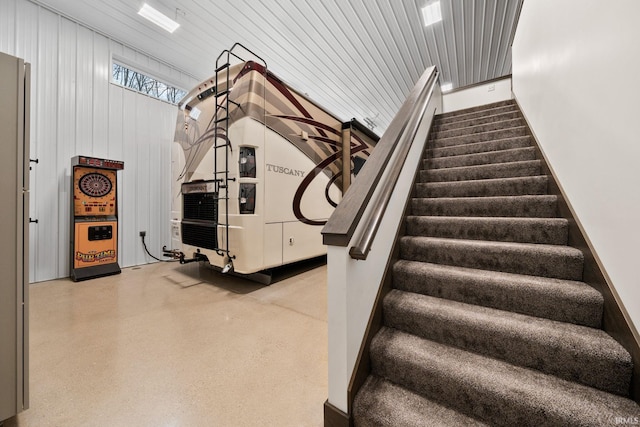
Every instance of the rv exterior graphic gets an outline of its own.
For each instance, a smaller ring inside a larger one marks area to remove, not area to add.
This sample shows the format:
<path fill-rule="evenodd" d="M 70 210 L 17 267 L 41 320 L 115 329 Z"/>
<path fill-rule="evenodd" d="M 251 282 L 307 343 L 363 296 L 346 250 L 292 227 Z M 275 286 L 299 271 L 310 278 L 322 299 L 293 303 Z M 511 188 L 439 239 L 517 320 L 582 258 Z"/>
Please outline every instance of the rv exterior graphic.
<path fill-rule="evenodd" d="M 235 273 L 250 274 L 325 254 L 320 231 L 349 184 L 353 173 L 357 173 L 377 141 L 377 136 L 354 120 L 344 123 L 284 83 L 256 60 L 230 65 L 233 53 L 226 51 L 227 62 L 217 67 L 215 75 L 188 93 L 180 104 L 172 153 L 172 251 L 164 251 L 182 262 L 205 261 L 226 272 L 232 269 Z"/>

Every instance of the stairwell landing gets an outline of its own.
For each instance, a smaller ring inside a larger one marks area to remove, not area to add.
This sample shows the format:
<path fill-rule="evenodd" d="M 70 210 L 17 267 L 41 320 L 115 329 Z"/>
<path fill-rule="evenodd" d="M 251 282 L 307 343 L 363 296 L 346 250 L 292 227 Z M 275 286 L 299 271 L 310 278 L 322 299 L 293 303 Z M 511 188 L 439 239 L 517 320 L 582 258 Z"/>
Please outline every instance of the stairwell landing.
<path fill-rule="evenodd" d="M 457 426 L 466 425 L 527 426 L 591 426 L 614 425 L 640 419 L 640 407 L 628 397 L 633 366 L 630 354 L 602 329 L 603 297 L 597 290 L 582 282 L 583 253 L 567 245 L 568 220 L 558 217 L 558 197 L 548 194 L 549 176 L 545 176 L 517 106 L 512 100 L 437 116 L 406 221 L 406 234 L 398 241 L 400 258 L 393 266 L 393 288 L 383 300 L 383 326 L 373 339 L 369 349 L 372 371 L 354 401 L 353 418 L 355 426 Z"/>

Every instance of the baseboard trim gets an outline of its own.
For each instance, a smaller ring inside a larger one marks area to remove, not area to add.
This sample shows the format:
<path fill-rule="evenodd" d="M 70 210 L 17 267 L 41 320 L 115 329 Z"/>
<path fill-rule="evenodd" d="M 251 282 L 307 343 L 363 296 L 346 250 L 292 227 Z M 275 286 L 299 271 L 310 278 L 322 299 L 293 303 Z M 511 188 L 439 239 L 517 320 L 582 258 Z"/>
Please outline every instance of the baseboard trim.
<path fill-rule="evenodd" d="M 542 172 L 552 178 L 549 182 L 548 194 L 558 196 L 558 207 L 559 215 L 569 220 L 569 237 L 568 244 L 582 251 L 584 256 L 583 281 L 601 292 L 604 299 L 604 310 L 601 328 L 622 345 L 631 355 L 633 362 L 633 371 L 629 396 L 640 405 L 640 335 L 631 320 L 614 286 L 576 214 L 547 159 L 532 128 L 517 99 L 514 94 L 514 100 L 518 105 L 521 116 L 527 125 L 527 131 L 536 150 L 536 156 L 542 163 Z"/>
<path fill-rule="evenodd" d="M 327 401 L 324 402 L 324 427 L 351 427 L 352 423 L 350 416 L 339 409 Z"/>

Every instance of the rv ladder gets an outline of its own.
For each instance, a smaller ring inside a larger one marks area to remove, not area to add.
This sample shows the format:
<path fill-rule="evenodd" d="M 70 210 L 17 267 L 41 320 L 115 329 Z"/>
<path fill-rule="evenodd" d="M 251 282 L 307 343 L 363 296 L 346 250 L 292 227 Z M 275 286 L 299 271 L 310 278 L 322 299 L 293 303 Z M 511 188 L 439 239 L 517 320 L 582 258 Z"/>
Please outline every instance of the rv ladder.
<path fill-rule="evenodd" d="M 233 150 L 228 131 L 230 123 L 231 105 L 241 109 L 241 104 L 230 99 L 232 80 L 230 74 L 232 57 L 241 62 L 247 62 L 233 52 L 236 47 L 240 47 L 258 59 L 262 62 L 266 73 L 267 66 L 264 60 L 239 43 L 235 43 L 231 49 L 223 51 L 216 60 L 215 79 L 215 87 L 216 107 L 213 121 L 218 135 L 224 135 L 216 137 L 213 148 L 214 156 L 214 164 L 215 190 L 218 202 L 224 201 L 225 208 L 223 212 L 219 212 L 217 220 L 217 233 L 223 233 L 223 239 L 217 238 L 216 253 L 229 259 L 224 262 L 230 262 L 236 257 L 229 252 L 229 202 L 235 199 L 229 193 L 229 181 L 236 181 L 235 177 L 229 178 L 229 156 Z M 224 90 L 218 91 L 220 84 L 224 84 Z M 219 138 L 226 142 L 218 144 Z M 224 215 L 223 221 L 220 220 L 220 214 Z M 225 156 L 220 158 L 220 165 L 218 156 Z M 219 153 L 222 148 L 224 152 Z M 220 61 L 224 58 L 224 62 Z"/>

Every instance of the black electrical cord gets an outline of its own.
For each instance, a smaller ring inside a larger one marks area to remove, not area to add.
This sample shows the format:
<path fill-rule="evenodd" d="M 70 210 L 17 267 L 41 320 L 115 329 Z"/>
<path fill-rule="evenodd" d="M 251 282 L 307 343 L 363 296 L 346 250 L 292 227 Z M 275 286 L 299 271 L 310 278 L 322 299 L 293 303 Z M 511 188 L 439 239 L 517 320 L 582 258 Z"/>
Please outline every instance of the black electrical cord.
<path fill-rule="evenodd" d="M 154 259 L 160 262 L 174 262 L 179 260 L 163 260 L 156 257 L 150 253 L 145 242 L 145 237 L 144 235 L 140 235 L 144 249 L 149 256 Z"/>

